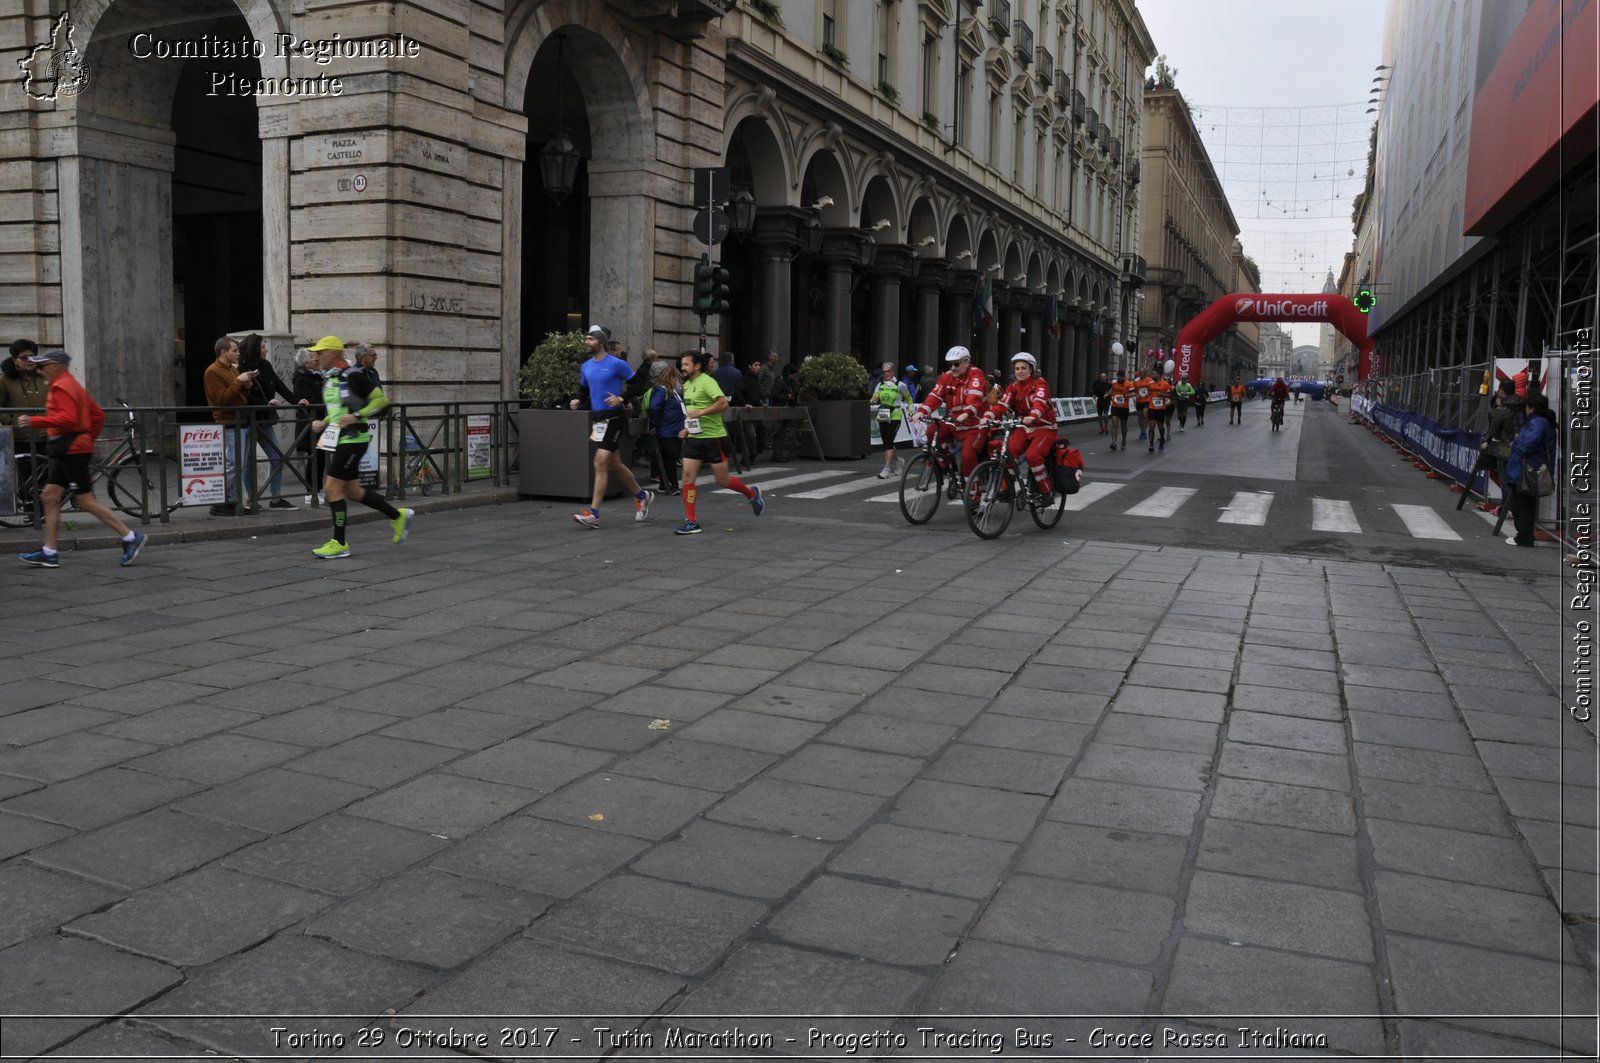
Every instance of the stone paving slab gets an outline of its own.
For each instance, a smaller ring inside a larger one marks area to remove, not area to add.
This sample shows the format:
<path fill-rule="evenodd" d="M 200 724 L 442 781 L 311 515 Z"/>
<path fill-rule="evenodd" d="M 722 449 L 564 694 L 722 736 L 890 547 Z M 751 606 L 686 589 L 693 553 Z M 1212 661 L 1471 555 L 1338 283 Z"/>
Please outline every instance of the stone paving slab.
<path fill-rule="evenodd" d="M 402 548 L 308 570 L 299 539 L 176 544 L 123 571 L 13 572 L 20 593 L 60 595 L 37 625 L 0 644 L 0 835 L 13 855 L 0 855 L 0 984 L 13 957 L 39 986 L 75 985 L 120 1021 L 35 1030 L 41 1052 L 267 1055 L 258 1032 L 178 1013 L 335 1009 L 441 1032 L 455 1013 L 578 1014 L 564 1055 L 619 1058 L 596 1028 L 664 1032 L 674 1025 L 711 1031 L 754 1012 L 918 1015 L 943 1033 L 1006 1028 L 961 1012 L 1115 1010 L 1133 1031 L 1218 1034 L 1250 1021 L 1327 1033 L 1332 1052 L 1430 1051 L 1462 1057 L 1548 1050 L 1567 1029 L 1550 1014 L 1593 1005 L 1594 740 L 1543 684 L 1557 674 L 1555 582 L 1442 568 L 1082 542 L 1023 534 L 989 545 L 948 527 L 912 534 L 771 515 L 761 523 L 760 586 L 722 581 L 688 604 L 689 569 L 662 568 L 662 549 L 703 561 L 707 541 L 664 540 L 645 526 L 582 532 L 561 506 L 530 503 L 437 516 Z M 710 609 L 709 639 L 685 651 L 673 633 Z M 305 615 L 300 603 L 344 592 L 362 608 Z M 1235 1048 L 1243 1057 L 1300 1056 L 1265 1040 Z M 762 1020 L 804 1036 L 807 1020 Z"/>

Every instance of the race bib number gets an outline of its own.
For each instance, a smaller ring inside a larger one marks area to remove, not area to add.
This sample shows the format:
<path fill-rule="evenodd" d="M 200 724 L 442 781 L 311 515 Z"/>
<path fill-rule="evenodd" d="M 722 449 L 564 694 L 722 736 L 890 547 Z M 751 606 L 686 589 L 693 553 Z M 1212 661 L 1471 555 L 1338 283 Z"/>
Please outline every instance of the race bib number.
<path fill-rule="evenodd" d="M 877 420 L 880 422 L 889 422 L 892 418 L 892 412 L 890 408 L 885 406 L 880 406 L 877 412 Z"/>
<path fill-rule="evenodd" d="M 317 443 L 317 448 L 326 451 L 333 451 L 337 449 L 340 433 L 340 427 L 335 423 L 330 423 L 323 431 Z"/>
<path fill-rule="evenodd" d="M 699 417 L 686 417 L 685 422 L 685 427 L 689 435 L 696 436 L 701 434 L 701 423 Z"/>
<path fill-rule="evenodd" d="M 591 424 L 590 436 L 590 440 L 597 443 L 603 442 L 605 438 L 608 422 L 604 421 L 596 421 Z"/>

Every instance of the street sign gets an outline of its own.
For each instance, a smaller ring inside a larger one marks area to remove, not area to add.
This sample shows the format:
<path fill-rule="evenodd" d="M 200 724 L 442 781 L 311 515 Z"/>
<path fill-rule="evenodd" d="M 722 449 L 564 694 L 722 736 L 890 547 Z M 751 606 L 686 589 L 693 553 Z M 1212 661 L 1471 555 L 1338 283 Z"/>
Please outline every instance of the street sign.
<path fill-rule="evenodd" d="M 697 238 L 702 244 L 715 245 L 723 241 L 729 232 L 729 218 L 723 211 L 702 209 L 698 211 L 694 219 L 694 231 Z"/>
<path fill-rule="evenodd" d="M 693 206 L 699 208 L 725 205 L 729 199 L 729 170 L 725 167 L 698 168 L 694 171 Z"/>

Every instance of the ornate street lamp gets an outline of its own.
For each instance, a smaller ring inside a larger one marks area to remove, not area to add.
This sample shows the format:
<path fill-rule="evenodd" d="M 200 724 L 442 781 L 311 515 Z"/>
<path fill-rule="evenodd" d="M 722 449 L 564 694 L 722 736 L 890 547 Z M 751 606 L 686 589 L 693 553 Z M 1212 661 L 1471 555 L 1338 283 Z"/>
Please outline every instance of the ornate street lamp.
<path fill-rule="evenodd" d="M 741 185 L 733 189 L 730 195 L 727 212 L 731 231 L 737 233 L 748 233 L 753 229 L 757 205 L 756 201 L 750 189 Z"/>
<path fill-rule="evenodd" d="M 539 165 L 544 188 L 558 206 L 570 195 L 574 186 L 580 157 L 564 123 L 564 87 L 562 55 L 564 48 L 564 35 L 558 33 L 555 37 L 557 45 L 556 77 L 558 85 L 557 125 L 539 154 Z"/>

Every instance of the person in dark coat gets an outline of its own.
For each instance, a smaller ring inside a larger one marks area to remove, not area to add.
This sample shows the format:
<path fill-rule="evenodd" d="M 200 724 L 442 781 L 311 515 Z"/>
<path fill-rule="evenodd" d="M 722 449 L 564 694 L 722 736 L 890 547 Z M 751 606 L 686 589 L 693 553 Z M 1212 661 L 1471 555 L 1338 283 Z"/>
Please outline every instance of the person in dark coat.
<path fill-rule="evenodd" d="M 256 371 L 251 383 L 249 405 L 271 407 L 309 405 L 287 387 L 275 371 L 262 336 L 253 333 L 240 341 L 240 371 Z M 268 486 L 271 499 L 267 509 L 290 510 L 298 507 L 281 496 L 283 474 L 284 454 L 276 434 L 277 412 L 271 410 L 258 416 L 256 440 L 270 460 Z"/>
<path fill-rule="evenodd" d="M 1556 471 L 1557 432 L 1554 417 L 1549 408 L 1548 400 L 1541 392 L 1530 392 L 1526 402 L 1528 419 L 1513 441 L 1505 470 L 1516 534 L 1507 538 L 1507 543 L 1522 547 L 1536 546 L 1535 535 L 1540 496 L 1518 490 L 1525 478 L 1531 476 L 1534 467 L 1547 464 L 1553 477 Z"/>

